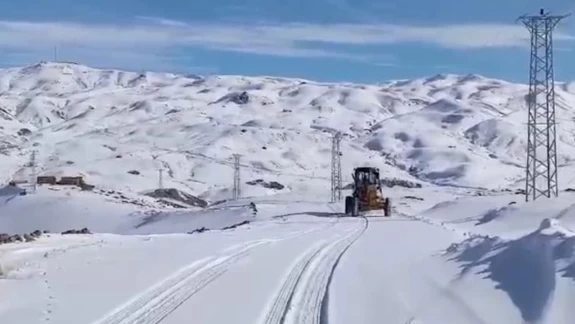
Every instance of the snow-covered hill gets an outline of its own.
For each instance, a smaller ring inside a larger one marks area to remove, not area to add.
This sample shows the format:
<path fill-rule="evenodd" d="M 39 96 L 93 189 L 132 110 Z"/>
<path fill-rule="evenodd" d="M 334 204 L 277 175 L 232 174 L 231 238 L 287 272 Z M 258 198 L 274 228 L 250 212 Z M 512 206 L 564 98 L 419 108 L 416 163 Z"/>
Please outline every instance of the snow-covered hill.
<path fill-rule="evenodd" d="M 476 76 L 438 75 L 433 77 L 407 81 L 395 81 L 374 85 L 319 83 L 305 80 L 264 77 L 182 75 L 99 70 L 71 63 L 43 63 L 32 66 L 0 70 L 0 155 L 1 181 L 29 178 L 30 170 L 25 167 L 33 150 L 37 150 L 38 171 L 46 175 L 85 175 L 88 182 L 104 188 L 138 192 L 158 188 L 158 168 L 164 168 L 163 186 L 178 188 L 212 201 L 230 197 L 233 181 L 232 154 L 241 153 L 243 183 L 252 180 L 277 181 L 286 186 L 281 193 L 328 191 L 331 137 L 335 130 L 344 132 L 342 168 L 347 182 L 352 167 L 368 164 L 380 167 L 384 176 L 451 185 L 493 188 L 507 188 L 521 183 L 525 155 L 527 86 Z M 559 165 L 569 168 L 575 158 L 574 122 L 575 92 L 573 84 L 559 84 L 557 88 L 559 145 Z M 260 196 L 279 192 L 262 186 L 243 184 L 243 194 Z M 565 188 L 572 180 L 567 177 L 559 184 Z M 127 173 L 134 170 L 140 174 Z"/>

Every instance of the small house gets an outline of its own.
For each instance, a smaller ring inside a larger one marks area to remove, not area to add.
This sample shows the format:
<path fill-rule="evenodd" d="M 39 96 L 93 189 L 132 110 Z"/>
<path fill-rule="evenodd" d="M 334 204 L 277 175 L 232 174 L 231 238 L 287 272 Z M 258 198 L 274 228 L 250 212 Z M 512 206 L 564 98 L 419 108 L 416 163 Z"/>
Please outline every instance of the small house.
<path fill-rule="evenodd" d="M 57 180 L 55 176 L 38 176 L 37 179 L 37 184 L 48 184 L 55 185 L 57 182 Z"/>
<path fill-rule="evenodd" d="M 61 177 L 60 181 L 57 182 L 57 184 L 62 185 L 71 185 L 80 186 L 84 183 L 83 178 L 84 177 L 78 176 L 74 177 Z"/>

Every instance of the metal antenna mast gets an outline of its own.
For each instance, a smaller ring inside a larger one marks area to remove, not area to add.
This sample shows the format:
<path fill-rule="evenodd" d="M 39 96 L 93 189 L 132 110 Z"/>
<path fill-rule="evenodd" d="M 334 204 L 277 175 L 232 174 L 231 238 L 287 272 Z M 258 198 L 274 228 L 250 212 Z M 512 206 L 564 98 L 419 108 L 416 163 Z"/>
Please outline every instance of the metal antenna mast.
<path fill-rule="evenodd" d="M 526 173 L 526 201 L 529 201 L 530 197 L 534 200 L 542 196 L 549 197 L 558 195 L 557 155 L 556 142 L 554 73 L 553 64 L 553 47 L 552 32 L 555 27 L 565 16 L 558 16 L 550 15 L 541 8 L 540 15 L 523 16 L 518 19 L 526 26 L 531 35 L 530 76 L 528 101 L 528 139 Z"/>
<path fill-rule="evenodd" d="M 240 198 L 241 197 L 240 178 L 240 156 L 239 154 L 235 154 L 233 155 L 234 161 L 234 182 L 233 195 L 233 199 L 236 200 Z"/>
<path fill-rule="evenodd" d="M 332 150 L 331 173 L 331 202 L 341 201 L 342 197 L 342 193 L 341 190 L 342 186 L 341 165 L 341 153 L 340 144 L 342 137 L 341 132 L 336 132 L 332 138 Z"/>

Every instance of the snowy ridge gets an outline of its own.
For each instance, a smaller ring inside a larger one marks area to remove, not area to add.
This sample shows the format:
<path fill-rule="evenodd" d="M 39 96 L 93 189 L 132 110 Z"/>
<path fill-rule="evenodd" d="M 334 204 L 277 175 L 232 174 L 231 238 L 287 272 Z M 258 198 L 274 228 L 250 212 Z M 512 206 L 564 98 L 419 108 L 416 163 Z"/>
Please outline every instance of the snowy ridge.
<path fill-rule="evenodd" d="M 258 179 L 283 182 L 287 191 L 313 191 L 329 180 L 330 136 L 335 131 L 343 131 L 343 170 L 367 164 L 380 167 L 384 176 L 452 185 L 493 188 L 505 188 L 521 181 L 525 154 L 526 86 L 477 76 L 440 75 L 423 79 L 389 82 L 376 85 L 321 83 L 305 80 L 262 77 L 222 76 L 199 77 L 146 72 L 142 73 L 94 69 L 77 64 L 44 62 L 33 66 L 0 70 L 0 108 L 4 118 L 0 118 L 0 149 L 6 156 L 0 164 L 5 170 L 3 181 L 27 177 L 26 163 L 32 149 L 38 150 L 38 163 L 41 174 L 62 175 L 84 175 L 88 182 L 104 188 L 138 192 L 157 188 L 159 167 L 165 169 L 164 184 L 210 200 L 230 198 L 231 154 L 242 153 L 243 178 L 247 181 Z M 570 123 L 559 123 L 559 164 L 570 170 L 575 156 L 575 127 Z M 574 117 L 575 96 L 570 83 L 557 86 L 558 120 L 570 120 Z M 278 191 L 249 185 L 245 194 L 258 196 L 274 194 Z M 17 135 L 22 128 L 30 130 L 31 134 Z M 131 170 L 138 170 L 140 175 L 127 174 Z M 573 180 L 568 179 L 561 186 L 568 186 Z"/>

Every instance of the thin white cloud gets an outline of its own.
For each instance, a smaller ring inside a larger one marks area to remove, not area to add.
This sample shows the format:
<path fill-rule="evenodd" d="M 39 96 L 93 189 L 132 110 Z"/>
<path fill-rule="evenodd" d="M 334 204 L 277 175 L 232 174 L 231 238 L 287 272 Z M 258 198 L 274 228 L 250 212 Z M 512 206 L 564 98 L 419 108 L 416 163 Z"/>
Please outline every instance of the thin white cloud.
<path fill-rule="evenodd" d="M 147 56 L 163 53 L 168 50 L 186 47 L 200 47 L 232 51 L 291 57 L 330 57 L 368 61 L 374 57 L 381 61 L 381 57 L 371 48 L 371 54 L 359 54 L 344 50 L 346 48 L 363 49 L 357 46 L 373 46 L 406 43 L 424 43 L 452 49 L 468 49 L 525 46 L 529 36 L 525 28 L 519 24 L 515 25 L 489 24 L 471 24 L 436 26 L 418 26 L 383 24 L 311 24 L 307 23 L 277 24 L 262 23 L 258 24 L 220 23 L 190 24 L 163 18 L 149 17 L 140 17 L 132 24 L 96 24 L 59 22 L 0 21 L 0 48 L 16 49 L 16 50 L 48 48 L 55 46 L 75 47 L 108 51 L 132 52 L 136 54 L 145 51 Z M 558 31 L 554 38 L 559 41 L 574 40 L 573 36 Z M 370 51 L 363 47 L 364 53 Z M 331 45 L 328 50 L 324 45 Z"/>
<path fill-rule="evenodd" d="M 137 19 L 143 20 L 162 25 L 176 27 L 184 27 L 189 26 L 185 23 L 180 21 L 164 18 L 157 17 L 143 16 L 138 16 Z"/>
<path fill-rule="evenodd" d="M 344 24 L 327 26 L 304 24 L 293 24 L 286 26 L 274 26 L 262 28 L 262 32 L 284 39 L 294 39 L 300 41 L 335 43 L 341 44 L 370 45 L 402 43 L 426 43 L 448 48 L 459 49 L 474 48 L 524 46 L 529 37 L 527 30 L 521 25 L 475 24 L 437 26 L 428 26 L 376 25 Z M 559 32 L 554 35 L 555 40 L 575 40 L 573 36 Z"/>

